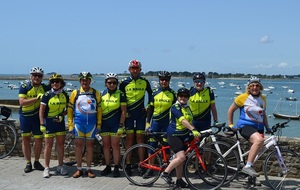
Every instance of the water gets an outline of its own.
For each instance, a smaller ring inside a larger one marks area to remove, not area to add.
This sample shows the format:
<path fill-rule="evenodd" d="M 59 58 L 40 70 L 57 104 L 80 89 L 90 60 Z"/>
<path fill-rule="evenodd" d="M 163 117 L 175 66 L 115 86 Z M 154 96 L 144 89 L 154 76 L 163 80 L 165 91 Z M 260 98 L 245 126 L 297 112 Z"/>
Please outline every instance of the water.
<path fill-rule="evenodd" d="M 279 112 L 280 108 L 282 112 L 286 114 L 290 114 L 294 115 L 300 113 L 296 113 L 297 105 L 298 101 L 288 101 L 284 99 L 287 97 L 295 97 L 299 99 L 300 89 L 300 80 L 277 80 L 263 80 L 262 82 L 265 88 L 269 86 L 273 86 L 276 88 L 269 91 L 262 92 L 267 95 L 267 114 L 269 117 L 269 125 L 271 126 L 277 123 L 286 121 L 284 119 L 280 119 L 274 118 L 272 114 L 276 108 Z M 209 86 L 217 88 L 214 91 L 216 95 L 216 106 L 217 106 L 219 122 L 227 122 L 227 111 L 229 107 L 232 103 L 235 96 L 235 92 L 239 91 L 236 86 L 230 86 L 229 83 L 233 83 L 242 87 L 241 92 L 245 91 L 244 83 L 247 81 L 244 79 L 208 79 Z M 0 89 L 0 99 L 18 99 L 18 89 L 14 89 L 12 90 L 8 88 L 6 83 L 14 84 L 18 86 L 20 81 L 14 80 L 0 80 L 0 86 L 3 86 Z M 296 120 L 290 120 L 289 127 L 283 130 L 283 136 L 294 137 L 300 137 L 300 121 Z M 179 84 L 183 85 L 188 88 L 194 84 L 190 78 L 172 78 L 171 82 L 171 86 L 175 91 L 179 88 Z M 105 89 L 103 77 L 94 77 L 93 87 L 100 91 Z M 72 89 L 76 86 L 78 87 L 80 86 L 79 82 L 74 80 L 75 81 L 67 81 L 65 82 L 70 83 L 74 86 L 69 85 L 65 87 Z M 158 82 L 158 78 L 148 78 L 152 85 Z M 239 115 L 238 109 L 235 113 L 234 121 L 236 122 Z M 223 89 L 218 82 L 222 81 L 225 83 Z M 12 118 L 18 118 L 18 113 L 13 113 Z M 287 93 L 288 89 L 293 89 L 295 93 Z M 280 105 L 280 98 L 283 98 Z M 287 86 L 287 88 L 283 88 L 283 86 Z"/>

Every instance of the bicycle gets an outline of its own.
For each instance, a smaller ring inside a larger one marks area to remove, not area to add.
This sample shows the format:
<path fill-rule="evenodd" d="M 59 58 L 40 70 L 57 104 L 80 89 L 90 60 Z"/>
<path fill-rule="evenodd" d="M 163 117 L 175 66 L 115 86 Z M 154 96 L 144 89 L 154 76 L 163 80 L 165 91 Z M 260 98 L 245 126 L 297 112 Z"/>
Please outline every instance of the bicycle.
<path fill-rule="evenodd" d="M 294 177 L 295 173 L 299 173 L 299 168 L 298 170 L 296 166 L 300 164 L 300 156 L 295 152 L 289 149 L 284 149 L 280 146 L 279 141 L 281 133 L 280 133 L 282 129 L 286 127 L 286 125 L 289 121 L 281 123 L 274 124 L 271 128 L 271 136 L 264 140 L 263 147 L 259 152 L 255 159 L 253 163 L 254 163 L 266 152 L 272 147 L 275 149 L 271 151 L 264 160 L 263 170 L 266 181 L 270 187 L 275 190 L 284 188 L 287 186 L 290 188 L 288 180 L 285 184 L 285 179 Z M 234 178 L 240 173 L 245 163 L 244 159 L 249 153 L 249 151 L 243 153 L 238 135 L 238 133 L 233 131 L 227 127 L 225 131 L 226 134 L 231 135 L 236 137 L 236 143 L 233 145 L 225 152 L 221 155 L 225 158 L 233 151 L 237 148 L 237 152 L 239 156 L 238 159 L 238 163 L 237 167 L 234 167 L 227 165 L 227 169 L 235 172 Z M 250 177 L 248 182 L 255 184 L 256 178 Z M 274 179 L 274 176 L 278 176 L 278 177 Z M 275 134 L 277 131 L 277 137 Z M 218 144 L 219 142 L 215 143 Z"/>
<path fill-rule="evenodd" d="M 162 137 L 167 133 L 163 132 L 152 132 L 151 134 L 157 139 L 159 143 L 159 147 L 156 149 L 151 146 L 147 144 L 136 144 L 130 147 L 125 153 L 122 160 L 122 165 L 125 176 L 129 181 L 135 185 L 142 186 L 152 186 L 159 178 L 161 174 L 171 161 L 167 157 L 166 151 L 171 148 L 168 146 L 162 146 Z M 199 148 L 200 140 L 197 138 L 193 138 L 193 140 L 188 139 L 185 143 L 189 148 L 185 151 L 187 158 L 184 164 L 184 176 L 187 182 L 191 188 L 196 189 L 217 189 L 222 186 L 226 178 L 227 172 L 226 162 L 222 156 L 214 150 L 205 148 Z M 137 154 L 139 148 L 144 148 L 145 156 L 145 160 L 139 161 Z M 130 161 L 131 171 L 128 171 L 126 160 L 127 156 L 131 157 Z M 147 170 L 151 170 L 152 175 L 145 177 L 144 174 Z M 205 133 L 200 133 L 204 136 L 210 134 L 207 132 Z M 154 164 L 150 164 L 150 159 L 153 160 L 154 158 Z M 201 179 L 206 183 L 201 183 Z"/>
<path fill-rule="evenodd" d="M 10 155 L 14 150 L 16 146 L 17 142 L 17 133 L 15 127 L 10 124 L 16 120 L 8 120 L 11 114 L 11 109 L 7 107 L 3 106 L 1 108 L 0 106 L 1 111 L 0 112 L 1 115 L 5 117 L 0 121 L 0 159 L 2 159 Z"/>

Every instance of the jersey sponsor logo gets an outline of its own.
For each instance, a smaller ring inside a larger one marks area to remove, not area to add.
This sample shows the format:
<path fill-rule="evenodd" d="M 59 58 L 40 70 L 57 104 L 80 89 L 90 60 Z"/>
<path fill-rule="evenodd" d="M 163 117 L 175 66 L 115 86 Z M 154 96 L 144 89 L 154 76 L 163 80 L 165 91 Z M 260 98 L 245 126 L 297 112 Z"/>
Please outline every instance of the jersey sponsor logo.
<path fill-rule="evenodd" d="M 208 103 L 208 100 L 190 100 L 190 102 L 197 103 Z"/>
<path fill-rule="evenodd" d="M 144 91 L 146 89 L 144 88 L 129 88 L 126 90 L 131 91 Z"/>

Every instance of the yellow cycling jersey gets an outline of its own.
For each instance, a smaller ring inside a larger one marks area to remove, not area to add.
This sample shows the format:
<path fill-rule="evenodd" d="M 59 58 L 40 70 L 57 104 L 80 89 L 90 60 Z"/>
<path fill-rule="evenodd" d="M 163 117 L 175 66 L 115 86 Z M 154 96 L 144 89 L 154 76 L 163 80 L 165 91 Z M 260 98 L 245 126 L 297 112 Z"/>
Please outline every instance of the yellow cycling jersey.
<path fill-rule="evenodd" d="M 38 94 L 43 94 L 47 91 L 51 89 L 50 88 L 49 86 L 42 83 L 42 84 L 37 87 L 35 87 L 30 83 L 32 82 L 27 82 L 29 83 L 25 83 L 20 86 L 18 97 L 21 98 L 36 98 Z M 20 110 L 20 114 L 22 114 L 24 116 L 30 116 L 37 115 L 39 111 L 40 104 L 40 100 L 38 100 L 32 104 L 23 106 L 21 106 Z"/>
<path fill-rule="evenodd" d="M 194 119 L 198 120 L 203 119 L 210 118 L 211 107 L 210 107 L 212 103 L 215 103 L 215 99 L 213 91 L 208 87 L 204 88 L 202 91 L 198 91 L 196 88 L 192 87 L 190 91 L 190 93 L 189 104 L 194 117 Z"/>
<path fill-rule="evenodd" d="M 52 118 L 62 114 L 66 109 L 67 108 L 68 100 L 69 99 L 67 94 L 66 92 L 62 92 L 58 94 L 56 94 L 50 91 L 49 91 L 45 93 L 45 94 L 42 98 L 41 103 L 46 105 L 46 108 L 45 113 L 47 113 L 47 115 L 45 115 L 45 117 Z"/>

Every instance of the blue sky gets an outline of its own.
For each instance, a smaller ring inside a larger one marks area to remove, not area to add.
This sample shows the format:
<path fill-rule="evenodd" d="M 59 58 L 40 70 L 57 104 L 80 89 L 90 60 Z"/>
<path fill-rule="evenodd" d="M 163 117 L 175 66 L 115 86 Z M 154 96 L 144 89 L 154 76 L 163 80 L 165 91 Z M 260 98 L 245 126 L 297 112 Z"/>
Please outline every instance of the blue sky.
<path fill-rule="evenodd" d="M 289 75 L 300 74 L 300 36 L 299 13 L 300 1 L 296 0 L 283 1 L 277 0 L 256 0 L 248 1 L 234 0 L 230 1 L 200 0 L 181 1 L 177 0 L 112 0 L 108 1 L 98 0 L 25 0 L 2 0 L 0 4 L 0 61 L 1 67 L 0 74 L 27 74 L 31 67 L 38 66 L 44 68 L 45 72 L 58 72 L 64 74 L 78 73 L 82 71 L 89 71 L 93 73 L 122 72 L 127 71 L 128 62 L 132 59 L 139 59 L 142 63 L 143 72 L 163 70 L 174 71 L 233 73 L 270 74 L 285 74 Z"/>

